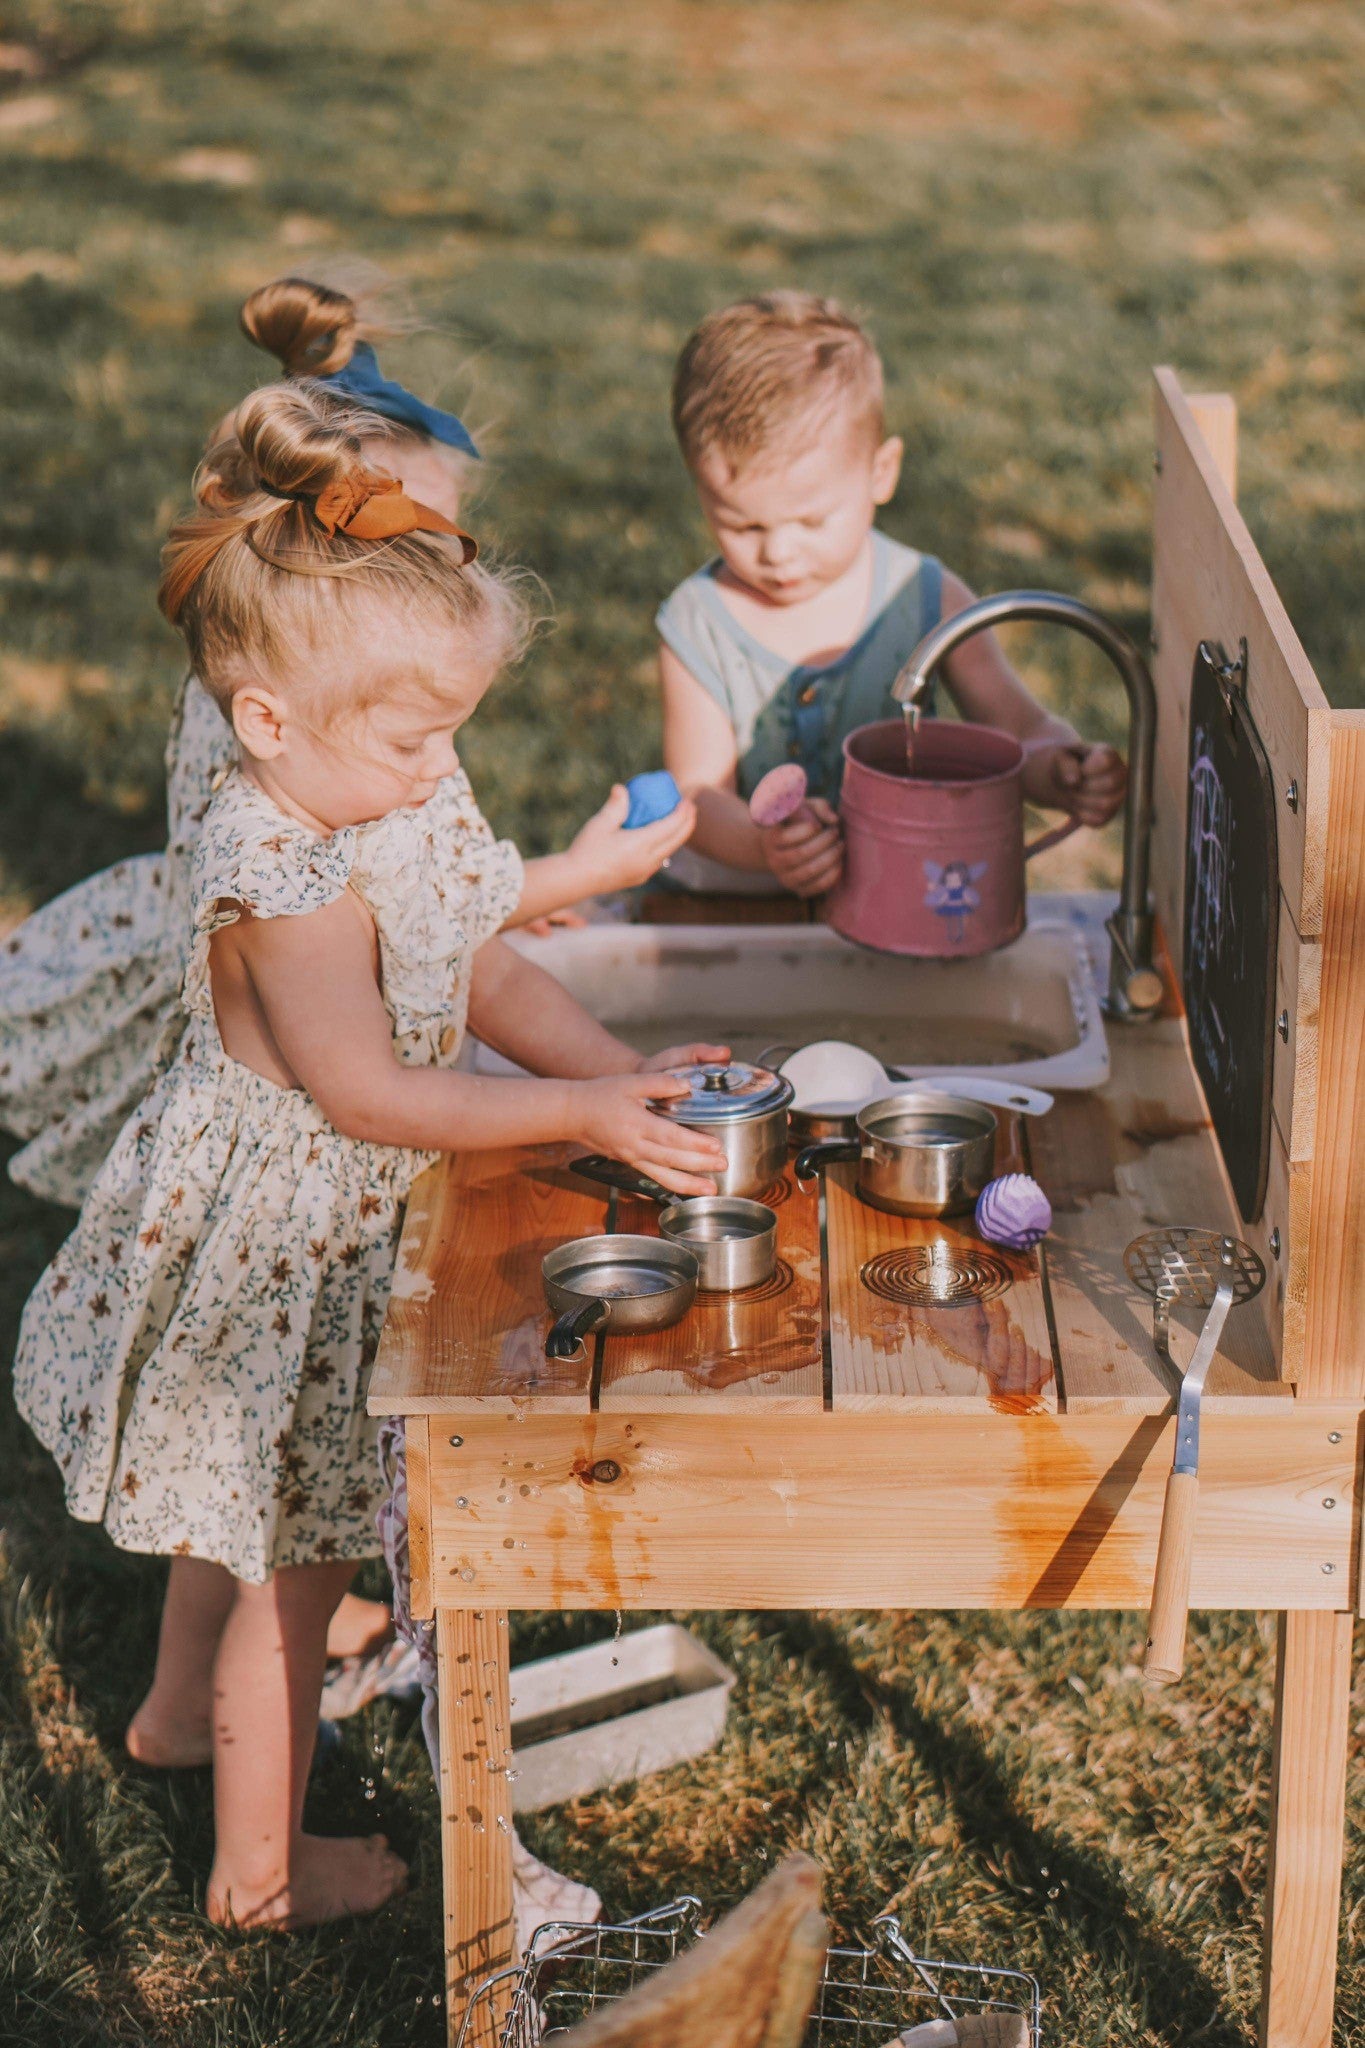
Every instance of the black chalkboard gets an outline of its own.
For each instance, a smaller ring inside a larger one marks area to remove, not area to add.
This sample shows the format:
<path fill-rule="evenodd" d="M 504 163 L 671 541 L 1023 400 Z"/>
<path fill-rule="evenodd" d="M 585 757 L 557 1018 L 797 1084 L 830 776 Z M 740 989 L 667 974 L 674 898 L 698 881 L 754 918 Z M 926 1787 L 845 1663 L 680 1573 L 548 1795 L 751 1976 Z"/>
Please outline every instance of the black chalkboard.
<path fill-rule="evenodd" d="M 1269 1164 L 1278 906 L 1278 866 L 1274 791 L 1268 761 L 1245 700 L 1246 646 L 1231 660 L 1221 646 L 1203 642 L 1196 655 L 1191 690 L 1183 952 L 1183 984 L 1192 1053 L 1242 1218 L 1248 1224 L 1261 1216 Z"/>

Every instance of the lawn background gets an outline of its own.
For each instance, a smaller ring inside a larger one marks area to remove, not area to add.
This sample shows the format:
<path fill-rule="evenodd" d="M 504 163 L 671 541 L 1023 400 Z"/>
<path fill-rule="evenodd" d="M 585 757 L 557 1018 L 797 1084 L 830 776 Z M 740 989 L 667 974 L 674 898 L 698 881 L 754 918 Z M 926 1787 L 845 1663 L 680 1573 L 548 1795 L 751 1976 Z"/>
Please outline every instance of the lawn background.
<path fill-rule="evenodd" d="M 866 312 L 887 358 L 892 422 L 907 438 L 906 480 L 886 523 L 988 590 L 1028 582 L 1077 592 L 1145 634 L 1149 561 L 1149 366 L 1173 361 L 1190 388 L 1231 389 L 1242 408 L 1242 504 L 1333 703 L 1365 703 L 1358 570 L 1365 484 L 1365 145 L 1359 113 L 1365 25 L 1353 6 L 1038 0 L 905 6 L 862 0 L 503 1 L 219 0 L 11 0 L 0 36 L 0 923 L 121 853 L 160 843 L 161 747 L 180 663 L 152 602 L 157 548 L 209 425 L 266 370 L 235 328 L 243 294 L 281 271 L 367 258 L 409 287 L 429 326 L 385 352 L 386 367 L 485 427 L 494 460 L 472 523 L 501 553 L 534 566 L 552 593 L 556 628 L 479 713 L 461 748 L 489 815 L 533 852 L 560 844 L 615 777 L 657 763 L 651 614 L 705 547 L 666 425 L 669 367 L 691 321 L 727 296 L 781 282 L 837 292 Z M 1240 2043 L 1254 2018 L 1273 1660 L 1268 1627 L 1249 1617 L 1199 1621 L 1185 1687 L 1153 1703 L 1136 1683 L 1137 1617 L 701 1617 L 699 1629 L 741 1672 L 725 1745 L 697 1767 L 535 1821 L 529 1838 L 627 1910 L 691 1889 L 719 1906 L 797 1842 L 823 1858 L 833 1912 L 849 1934 L 894 1903 L 921 1945 L 1039 1970 L 1051 2043 Z M 385 1823 L 415 1864 L 412 1893 L 381 1921 L 293 1942 L 220 1937 L 199 1916 L 209 1843 L 208 1781 L 134 1774 L 118 1741 L 153 1649 L 160 1572 L 65 1522 L 50 1467 L 9 1414 L 0 1451 L 0 2041 L 352 2048 L 439 2040 L 436 1805 L 410 1715 L 378 1710 L 315 1776 L 322 1825 Z M 1030 679 L 1091 731 L 1120 737 L 1117 694 L 1086 648 L 1020 637 Z M 7 1188 L 0 1195 L 0 1346 L 65 1220 Z M 1365 2041 L 1365 1967 L 1357 1955 L 1365 1856 L 1352 1822 L 1338 2040 Z M 519 1655 L 611 1626 L 592 1617 L 520 1623 Z M 1112 875 L 1113 840 L 1070 857 Z"/>

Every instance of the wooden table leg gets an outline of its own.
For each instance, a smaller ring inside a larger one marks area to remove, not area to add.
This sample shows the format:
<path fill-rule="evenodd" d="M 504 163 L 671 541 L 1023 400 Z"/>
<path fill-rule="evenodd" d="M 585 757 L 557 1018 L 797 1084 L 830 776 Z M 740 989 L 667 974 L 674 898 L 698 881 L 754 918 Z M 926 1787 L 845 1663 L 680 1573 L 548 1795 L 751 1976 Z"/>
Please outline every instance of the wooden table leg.
<path fill-rule="evenodd" d="M 511 1763 L 509 1627 L 502 1610 L 454 1611 L 438 1608 L 436 1617 L 439 1687 L 440 1790 L 448 2032 L 453 2041 L 470 1993 L 481 1979 L 511 1962 L 514 1948 L 511 1784 L 506 1772 Z M 490 2022 L 472 2048 L 491 2048 L 502 2017 L 489 2012 Z"/>
<path fill-rule="evenodd" d="M 1272 1802 L 1260 2031 L 1261 2048 L 1331 2048 L 1341 1883 L 1353 1620 L 1351 1613 L 1295 1611 L 1279 1615 L 1271 1798 Z"/>

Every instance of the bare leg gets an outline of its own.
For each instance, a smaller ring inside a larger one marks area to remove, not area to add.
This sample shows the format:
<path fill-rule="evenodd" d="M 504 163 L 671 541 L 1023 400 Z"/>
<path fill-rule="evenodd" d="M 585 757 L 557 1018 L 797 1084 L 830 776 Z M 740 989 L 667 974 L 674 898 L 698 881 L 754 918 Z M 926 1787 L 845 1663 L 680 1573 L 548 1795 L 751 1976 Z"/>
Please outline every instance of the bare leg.
<path fill-rule="evenodd" d="M 362 1598 L 348 1591 L 342 1598 L 328 1628 L 326 1648 L 329 1659 L 366 1655 L 387 1645 L 394 1635 L 392 1612 L 386 1603 Z"/>
<path fill-rule="evenodd" d="M 157 1659 L 151 1686 L 128 1727 L 125 1740 L 129 1754 L 143 1764 L 166 1768 L 205 1766 L 212 1757 L 211 1713 L 213 1665 L 223 1627 L 233 1602 L 235 1582 L 224 1567 L 195 1558 L 179 1557 L 172 1559 L 161 1619 Z"/>
<path fill-rule="evenodd" d="M 302 1833 L 304 1793 L 316 1735 L 328 1623 L 355 1569 L 351 1564 L 312 1564 L 282 1569 L 263 1587 L 236 1581 L 214 1668 L 213 1758 L 216 1846 L 207 1899 L 208 1916 L 219 1924 L 301 1926 L 375 1909 L 403 1887 L 407 1869 L 381 1836 L 330 1839 Z"/>

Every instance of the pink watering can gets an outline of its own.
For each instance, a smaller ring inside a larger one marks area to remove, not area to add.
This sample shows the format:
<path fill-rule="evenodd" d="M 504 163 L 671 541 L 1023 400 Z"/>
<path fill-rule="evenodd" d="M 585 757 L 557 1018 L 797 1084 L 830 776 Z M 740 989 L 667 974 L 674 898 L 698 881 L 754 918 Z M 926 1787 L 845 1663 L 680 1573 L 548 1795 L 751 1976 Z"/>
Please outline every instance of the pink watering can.
<path fill-rule="evenodd" d="M 844 742 L 845 771 L 840 809 L 845 841 L 844 875 L 826 900 L 825 919 L 843 936 L 885 952 L 922 957 L 963 957 L 993 951 L 1018 937 L 1025 923 L 1025 862 L 1077 829 L 1078 820 L 1068 820 L 1024 844 L 1022 779 L 1025 750 L 1016 738 L 996 729 L 963 722 L 923 719 L 914 733 L 912 770 L 907 762 L 906 725 L 896 718 L 856 729 Z"/>
<path fill-rule="evenodd" d="M 906 725 L 900 718 L 857 728 L 844 742 L 845 767 L 840 811 L 845 843 L 844 876 L 825 901 L 825 919 L 841 935 L 881 951 L 923 957 L 963 957 L 994 950 L 1019 936 L 1025 917 L 1024 862 L 1034 854 L 1070 835 L 1078 821 L 1068 820 L 1024 846 L 1021 743 L 994 728 L 952 721 L 922 720 L 914 730 L 914 773 L 908 766 Z M 751 797 L 751 813 L 759 825 L 773 825 L 796 813 L 804 802 L 806 779 L 798 764 L 783 764 L 764 777 Z"/>

